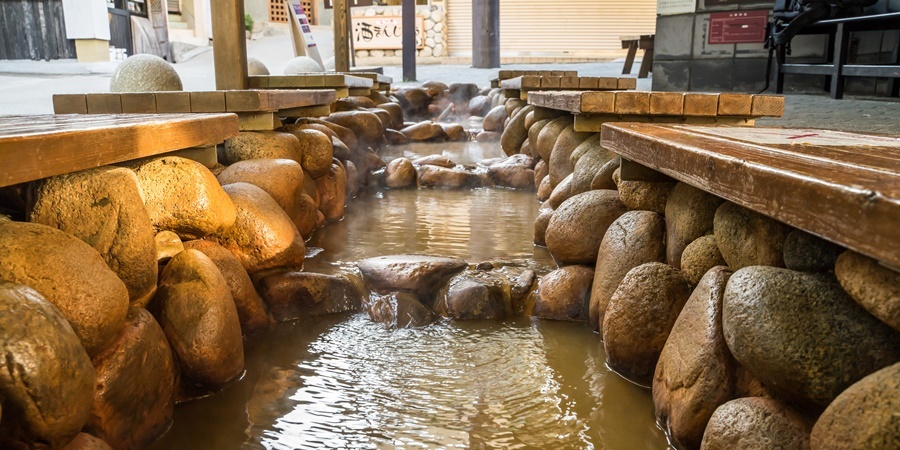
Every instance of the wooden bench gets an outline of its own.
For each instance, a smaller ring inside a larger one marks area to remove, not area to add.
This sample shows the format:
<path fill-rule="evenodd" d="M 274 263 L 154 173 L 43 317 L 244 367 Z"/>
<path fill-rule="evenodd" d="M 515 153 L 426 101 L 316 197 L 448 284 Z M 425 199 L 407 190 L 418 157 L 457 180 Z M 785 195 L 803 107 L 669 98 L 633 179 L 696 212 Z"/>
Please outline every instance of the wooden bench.
<path fill-rule="evenodd" d="M 750 209 L 896 267 L 900 267 L 900 138 L 825 130 L 767 128 L 709 127 L 639 123 L 609 123 L 602 126 L 602 145 L 620 156 Z"/>
<path fill-rule="evenodd" d="M 594 77 L 560 76 L 525 75 L 500 81 L 500 88 L 504 90 L 504 94 L 508 97 L 519 98 L 527 101 L 529 92 L 557 90 L 570 90 L 574 89 L 599 91 L 606 90 L 628 90 L 636 88 L 636 79 L 628 77 Z"/>
<path fill-rule="evenodd" d="M 620 39 L 622 44 L 622 48 L 628 50 L 624 64 L 622 74 L 625 75 L 630 74 L 632 69 L 634 60 L 638 49 L 644 50 L 641 65 L 639 69 L 638 78 L 647 78 L 648 74 L 652 71 L 655 35 L 641 35 L 639 36 L 621 36 Z"/>
<path fill-rule="evenodd" d="M 254 89 L 331 89 L 335 90 L 338 98 L 343 98 L 353 95 L 369 96 L 375 82 L 371 79 L 355 75 L 338 74 L 308 73 L 310 74 L 285 75 L 249 76 L 249 88 Z"/>
<path fill-rule="evenodd" d="M 844 82 L 846 77 L 861 76 L 890 78 L 889 94 L 893 96 L 900 96 L 900 59 L 889 65 L 877 65 L 847 64 L 849 53 L 851 33 L 861 31 L 893 30 L 900 29 L 900 12 L 889 13 L 838 19 L 822 20 L 800 30 L 799 34 L 825 34 L 829 36 L 828 52 L 825 63 L 815 64 L 784 63 L 786 55 L 786 46 L 779 46 L 777 50 L 778 54 L 775 59 L 776 93 L 782 93 L 784 88 L 784 76 L 788 73 L 822 75 L 826 77 L 826 84 L 832 98 L 841 99 L 844 93 Z"/>
<path fill-rule="evenodd" d="M 780 96 L 731 93 L 713 94 L 699 93 L 630 91 L 545 91 L 533 92 L 529 95 L 528 103 L 537 107 L 535 117 L 543 117 L 542 108 L 573 113 L 575 131 L 599 132 L 604 123 L 617 122 L 683 123 L 717 125 L 752 125 L 756 117 L 781 117 L 784 109 L 784 98 Z"/>
<path fill-rule="evenodd" d="M 38 115 L 0 116 L 0 178 L 0 187 L 8 186 L 62 174 L 195 147 L 213 147 L 219 143 L 238 134 L 239 128 L 236 114 L 171 114 L 163 115 L 129 114 L 125 115 Z"/>
<path fill-rule="evenodd" d="M 281 125 L 277 117 L 294 117 L 325 116 L 331 113 L 330 105 L 336 101 L 336 94 L 334 90 L 326 89 L 293 90 L 244 90 L 177 92 L 59 94 L 53 96 L 54 112 L 58 114 L 126 114 L 201 113 L 236 113 L 239 117 L 241 130 L 272 130 Z"/>
<path fill-rule="evenodd" d="M 391 92 L 392 78 L 377 72 L 358 72 L 353 71 L 339 74 L 342 74 L 369 79 L 373 81 L 373 84 L 371 88 L 372 91 L 378 91 L 387 94 Z"/>
<path fill-rule="evenodd" d="M 577 71 L 555 70 L 500 70 L 497 77 L 491 80 L 491 88 L 501 88 L 500 84 L 503 80 L 525 76 L 567 76 L 565 77 L 578 76 Z"/>

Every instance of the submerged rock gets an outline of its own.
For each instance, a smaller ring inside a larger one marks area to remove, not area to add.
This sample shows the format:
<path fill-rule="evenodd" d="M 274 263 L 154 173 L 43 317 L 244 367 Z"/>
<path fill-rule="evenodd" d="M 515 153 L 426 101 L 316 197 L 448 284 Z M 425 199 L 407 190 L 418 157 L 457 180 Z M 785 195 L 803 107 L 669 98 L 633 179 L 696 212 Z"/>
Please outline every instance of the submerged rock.
<path fill-rule="evenodd" d="M 400 291 L 413 293 L 421 301 L 428 304 L 433 304 L 437 292 L 455 274 L 465 269 L 468 263 L 460 259 L 420 255 L 392 255 L 365 259 L 357 263 L 367 287 L 372 290 L 384 294 L 396 291 Z"/>
<path fill-rule="evenodd" d="M 385 170 L 385 182 L 388 188 L 396 189 L 410 187 L 416 185 L 416 170 L 412 162 L 406 158 L 398 158 L 391 161 L 387 166 Z"/>
<path fill-rule="evenodd" d="M 516 189 L 534 189 L 534 172 L 531 167 L 533 159 L 524 155 L 513 155 L 489 166 L 489 175 L 494 185 Z"/>
<path fill-rule="evenodd" d="M 411 161 L 413 165 L 429 165 L 442 167 L 447 168 L 453 168 L 457 164 L 445 156 L 441 155 L 429 155 L 427 156 L 421 157 Z"/>
<path fill-rule="evenodd" d="M 375 293 L 370 294 L 370 300 L 367 306 L 368 315 L 373 321 L 385 324 L 388 328 L 409 328 L 425 326 L 430 324 L 437 320 L 437 315 L 429 308 L 421 303 L 413 294 L 405 292 L 397 292 L 383 295 Z"/>
<path fill-rule="evenodd" d="M 479 265 L 479 270 L 465 272 L 452 278 L 438 308 L 439 312 L 446 317 L 459 320 L 478 319 L 503 319 L 514 316 L 523 310 L 525 298 L 534 280 L 534 272 L 530 270 L 507 267 L 495 269 L 489 264 Z"/>
<path fill-rule="evenodd" d="M 310 317 L 345 312 L 359 311 L 362 303 L 362 298 L 361 294 L 354 284 L 345 276 L 303 272 L 285 272 L 265 276 L 259 283 L 260 291 L 274 318 L 278 321 L 288 321 L 306 317 Z"/>
<path fill-rule="evenodd" d="M 536 300 L 532 314 L 535 317 L 554 320 L 567 320 L 571 321 L 583 319 L 590 293 L 590 289 L 593 276 L 593 271 L 590 267 L 578 265 L 570 265 L 553 271 L 541 278 L 536 296 Z"/>
<path fill-rule="evenodd" d="M 418 167 L 418 180 L 419 186 L 424 187 L 462 188 L 473 187 L 477 187 L 481 185 L 481 178 L 476 174 L 460 168 L 450 169 L 437 166 L 426 165 Z"/>

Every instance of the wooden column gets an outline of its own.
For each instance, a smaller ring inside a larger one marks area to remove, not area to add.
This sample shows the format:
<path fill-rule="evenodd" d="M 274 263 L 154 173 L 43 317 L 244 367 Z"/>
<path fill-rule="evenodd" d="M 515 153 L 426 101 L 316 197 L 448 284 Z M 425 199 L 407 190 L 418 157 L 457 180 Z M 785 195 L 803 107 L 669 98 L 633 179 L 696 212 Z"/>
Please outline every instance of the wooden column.
<path fill-rule="evenodd" d="M 500 68 L 499 17 L 500 9 L 499 0 L 472 0 L 473 34 L 472 40 L 473 68 Z"/>
<path fill-rule="evenodd" d="M 402 53 L 403 75 L 403 81 L 416 81 L 416 40 L 415 0 L 402 0 Z"/>
<path fill-rule="evenodd" d="M 216 0 L 211 3 L 214 61 L 216 86 L 216 90 L 239 90 L 248 88 L 247 58 L 243 0 Z"/>
<path fill-rule="evenodd" d="M 333 0 L 333 24 L 334 38 L 335 72 L 348 72 L 350 68 L 349 29 L 349 25 L 350 17 L 348 5 L 348 0 Z"/>

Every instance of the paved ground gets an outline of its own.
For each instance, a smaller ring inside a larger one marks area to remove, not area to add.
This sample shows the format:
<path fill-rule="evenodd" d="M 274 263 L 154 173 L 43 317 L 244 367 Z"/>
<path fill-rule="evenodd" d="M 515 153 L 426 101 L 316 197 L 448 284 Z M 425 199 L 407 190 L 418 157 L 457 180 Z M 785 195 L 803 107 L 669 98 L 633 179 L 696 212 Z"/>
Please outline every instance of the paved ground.
<path fill-rule="evenodd" d="M 31 114 L 52 113 L 51 94 L 60 93 L 107 92 L 114 63 L 84 65 L 71 62 L 44 62 L 0 61 L 0 114 Z M 829 128 L 845 130 L 895 134 L 900 134 L 900 100 L 884 98 L 872 99 L 849 98 L 834 101 L 825 95 L 797 95 L 787 96 L 784 118 L 759 120 L 758 125 Z M 394 78 L 396 85 L 414 85 L 430 80 L 446 82 L 473 82 L 485 87 L 496 75 L 497 69 L 476 69 L 460 65 L 418 65 L 417 71 L 418 82 L 402 83 L 402 68 L 397 66 L 385 66 L 385 74 Z M 281 73 L 292 53 L 289 35 L 279 35 L 248 42 L 248 55 L 262 60 L 273 74 Z M 205 52 L 186 62 L 175 65 L 186 90 L 214 90 L 214 77 L 212 52 Z M 581 76 L 618 76 L 623 63 L 614 61 L 597 63 L 555 64 L 551 68 L 558 70 L 577 70 Z M 324 60 L 333 54 L 328 28 L 318 26 L 314 33 Z M 550 69 L 550 65 L 506 65 L 503 69 Z M 638 80 L 638 89 L 650 90 L 650 79 Z"/>

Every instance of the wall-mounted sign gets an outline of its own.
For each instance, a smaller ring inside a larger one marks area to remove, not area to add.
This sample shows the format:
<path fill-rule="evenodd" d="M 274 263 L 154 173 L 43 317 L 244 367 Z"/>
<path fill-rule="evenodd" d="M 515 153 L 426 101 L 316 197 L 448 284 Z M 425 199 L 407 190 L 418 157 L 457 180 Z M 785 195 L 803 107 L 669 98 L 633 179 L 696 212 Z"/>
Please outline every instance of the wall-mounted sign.
<path fill-rule="evenodd" d="M 738 11 L 715 13 L 710 14 L 709 23 L 708 44 L 759 43 L 765 42 L 766 27 L 768 20 L 768 10 L 759 10 L 755 11 Z"/>
<path fill-rule="evenodd" d="M 402 49 L 402 16 L 366 16 L 366 17 L 352 17 L 352 36 L 354 49 Z M 424 18 L 416 15 L 416 48 L 423 48 L 425 39 Z"/>
<path fill-rule="evenodd" d="M 689 13 L 695 12 L 696 8 L 696 0 L 658 0 L 657 5 L 657 15 L 669 15 Z"/>

